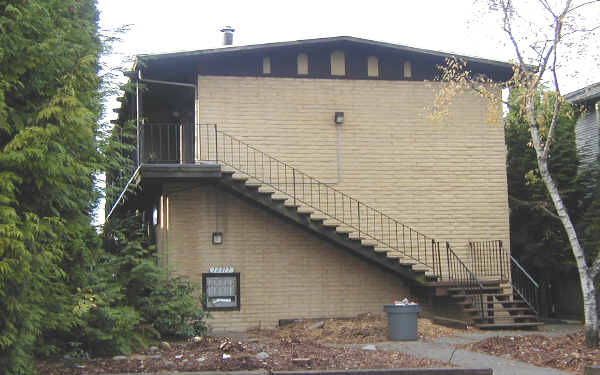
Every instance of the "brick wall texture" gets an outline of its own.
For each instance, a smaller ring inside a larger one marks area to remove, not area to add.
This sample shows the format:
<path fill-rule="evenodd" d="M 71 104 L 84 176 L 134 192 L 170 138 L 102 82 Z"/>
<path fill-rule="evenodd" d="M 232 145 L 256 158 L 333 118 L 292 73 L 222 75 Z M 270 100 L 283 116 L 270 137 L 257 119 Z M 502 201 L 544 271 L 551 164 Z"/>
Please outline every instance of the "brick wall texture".
<path fill-rule="evenodd" d="M 293 224 L 285 222 L 264 210 L 250 205 L 210 185 L 200 186 L 174 186 L 169 189 L 169 205 L 168 252 L 162 259 L 170 269 L 197 282 L 202 282 L 202 272 L 208 272 L 209 267 L 231 266 L 241 274 L 241 311 L 213 311 L 209 324 L 217 331 L 238 331 L 253 327 L 274 327 L 280 319 L 301 318 L 346 317 L 369 311 L 382 311 L 383 305 L 408 296 L 408 291 L 402 279 L 365 262 L 319 239 Z M 212 245 L 212 232 L 216 230 L 223 232 L 224 242 L 220 245 Z M 162 241 L 163 253 L 166 244 Z"/>
<path fill-rule="evenodd" d="M 442 123 L 427 121 L 427 108 L 432 105 L 439 83 L 427 82 L 332 79 L 312 79 L 199 76 L 199 123 L 217 123 L 220 129 L 313 176 L 366 203 L 415 229 L 440 241 L 450 241 L 456 253 L 466 254 L 468 240 L 500 239 L 508 246 L 509 232 L 504 133 L 502 125 L 489 123 L 486 103 L 474 94 L 464 94 L 455 99 L 450 109 L 450 116 Z M 337 131 L 333 118 L 336 111 L 344 112 L 345 120 L 341 130 L 341 183 L 337 175 L 338 160 Z"/>
<path fill-rule="evenodd" d="M 440 83 L 408 81 L 198 76 L 198 110 L 200 123 L 216 123 L 220 129 L 376 208 L 422 233 L 441 241 L 450 241 L 454 250 L 468 262 L 467 241 L 499 239 L 508 247 L 509 236 L 504 134 L 501 124 L 489 124 L 486 104 L 474 94 L 463 94 L 453 100 L 449 116 L 441 123 L 433 123 L 427 119 L 427 110 L 432 104 Z M 224 199 L 223 229 L 226 245 L 212 247 L 209 237 L 215 227 L 211 206 L 214 202 L 209 189 L 169 195 L 170 228 L 168 234 L 168 264 L 178 272 L 199 279 L 210 265 L 231 265 L 242 273 L 242 311 L 215 313 L 214 325 L 222 328 L 241 329 L 260 324 L 271 325 L 281 318 L 333 315 L 351 315 L 368 310 L 381 310 L 381 304 L 403 296 L 405 290 L 397 279 L 342 253 L 279 220 L 230 198 Z M 339 130 L 334 123 L 334 112 L 345 112 L 345 121 Z"/>

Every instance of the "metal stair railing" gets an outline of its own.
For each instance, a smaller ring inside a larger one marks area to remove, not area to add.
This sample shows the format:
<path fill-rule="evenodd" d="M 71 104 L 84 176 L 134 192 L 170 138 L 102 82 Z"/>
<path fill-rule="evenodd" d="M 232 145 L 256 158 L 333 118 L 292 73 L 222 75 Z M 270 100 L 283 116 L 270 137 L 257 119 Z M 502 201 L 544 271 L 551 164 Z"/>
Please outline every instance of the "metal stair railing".
<path fill-rule="evenodd" d="M 433 271 L 436 246 L 436 241 L 366 204 L 290 165 L 218 129 L 216 125 L 196 125 L 196 160 L 201 161 L 213 161 L 225 165 L 275 191 L 288 197 L 297 206 L 309 207 L 326 220 L 332 220 L 355 233 L 360 239 L 374 241 L 374 246 L 388 249 L 392 252 L 398 252 L 404 258 L 418 263 Z"/>
<path fill-rule="evenodd" d="M 539 313 L 539 285 L 517 260 L 504 248 L 502 240 L 495 240 L 491 241 L 469 242 L 469 246 L 471 250 L 471 256 L 473 260 L 473 269 L 478 275 L 483 276 L 499 277 L 503 281 L 510 281 L 512 288 L 531 309 L 537 316 Z"/>
<path fill-rule="evenodd" d="M 360 239 L 373 241 L 375 247 L 389 249 L 388 252 L 397 253 L 405 260 L 410 260 L 424 266 L 439 279 L 456 281 L 461 285 L 469 286 L 480 284 L 475 276 L 446 243 L 446 262 L 448 269 L 444 269 L 438 241 L 417 231 L 367 204 L 360 201 L 292 166 L 218 129 L 217 124 L 144 124 L 142 128 L 142 162 L 147 163 L 187 163 L 214 162 L 227 166 L 266 187 L 270 187 L 277 194 L 286 196 L 296 206 L 309 207 L 326 220 L 331 220 L 357 234 Z M 189 148 L 193 148 L 194 159 L 189 161 Z M 188 135 L 193 135 L 193 142 L 189 139 Z"/>
<path fill-rule="evenodd" d="M 465 300 L 469 301 L 475 311 L 483 320 L 487 315 L 484 306 L 484 287 L 482 283 L 477 277 L 451 248 L 448 241 L 445 245 L 445 259 L 443 259 L 439 248 L 439 242 L 436 242 L 437 249 L 436 253 L 438 257 L 435 263 L 434 269 L 438 270 L 440 281 L 452 281 L 457 287 L 465 292 Z M 440 263 L 446 261 L 447 268 L 442 267 Z M 470 294 L 466 292 L 474 292 Z"/>

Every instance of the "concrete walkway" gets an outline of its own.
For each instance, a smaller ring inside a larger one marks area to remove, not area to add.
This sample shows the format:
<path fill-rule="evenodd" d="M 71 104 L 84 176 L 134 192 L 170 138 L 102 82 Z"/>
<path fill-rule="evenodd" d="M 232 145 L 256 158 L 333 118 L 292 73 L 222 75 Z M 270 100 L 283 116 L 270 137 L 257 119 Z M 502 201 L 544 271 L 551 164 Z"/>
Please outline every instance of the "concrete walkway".
<path fill-rule="evenodd" d="M 544 374 L 555 375 L 572 375 L 572 373 L 543 367 L 539 367 L 511 359 L 484 354 L 456 348 L 456 346 L 480 341 L 490 337 L 499 336 L 519 336 L 540 334 L 549 337 L 563 335 L 581 330 L 582 326 L 578 325 L 545 325 L 543 330 L 535 331 L 480 331 L 426 341 L 406 342 L 384 342 L 375 344 L 376 349 L 396 351 L 417 356 L 453 363 L 462 367 L 479 368 L 492 368 L 494 375 L 514 375 L 521 374 L 540 375 Z M 350 345 L 354 347 L 363 347 L 364 345 Z"/>

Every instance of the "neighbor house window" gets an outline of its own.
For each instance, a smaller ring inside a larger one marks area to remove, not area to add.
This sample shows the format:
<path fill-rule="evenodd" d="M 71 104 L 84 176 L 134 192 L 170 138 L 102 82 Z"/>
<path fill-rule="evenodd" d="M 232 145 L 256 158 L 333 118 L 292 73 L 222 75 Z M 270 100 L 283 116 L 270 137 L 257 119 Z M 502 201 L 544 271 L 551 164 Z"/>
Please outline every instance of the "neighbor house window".
<path fill-rule="evenodd" d="M 378 77 L 379 73 L 379 67 L 378 58 L 374 56 L 370 56 L 367 61 L 368 65 L 368 77 Z"/>
<path fill-rule="evenodd" d="M 268 57 L 264 57 L 263 60 L 263 74 L 271 74 L 271 59 Z"/>
<path fill-rule="evenodd" d="M 297 57 L 297 74 L 300 75 L 307 75 L 308 73 L 308 57 L 306 53 L 299 53 Z"/>
<path fill-rule="evenodd" d="M 208 310 L 240 310 L 240 273 L 202 273 L 202 281 L 204 300 L 204 307 Z"/>
<path fill-rule="evenodd" d="M 404 78 L 411 78 L 412 76 L 412 65 L 410 61 L 405 61 L 403 65 L 403 72 Z"/>
<path fill-rule="evenodd" d="M 340 51 L 336 51 L 332 52 L 330 57 L 331 69 L 331 75 L 338 76 L 345 76 L 345 56 L 344 52 Z"/>

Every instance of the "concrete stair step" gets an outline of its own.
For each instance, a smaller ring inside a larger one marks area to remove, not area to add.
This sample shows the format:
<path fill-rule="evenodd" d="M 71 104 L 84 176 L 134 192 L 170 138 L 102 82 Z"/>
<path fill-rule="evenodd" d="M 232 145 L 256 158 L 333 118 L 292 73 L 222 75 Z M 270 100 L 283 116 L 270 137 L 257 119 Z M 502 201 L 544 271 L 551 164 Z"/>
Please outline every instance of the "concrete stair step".
<path fill-rule="evenodd" d="M 484 296 L 488 297 L 492 296 L 493 297 L 509 297 L 513 295 L 512 293 L 485 293 Z M 455 298 L 463 298 L 469 296 L 471 296 L 471 294 L 454 294 L 450 297 Z"/>
<path fill-rule="evenodd" d="M 326 227 L 333 228 L 337 228 L 341 225 L 338 221 L 334 220 L 332 220 L 328 218 L 328 219 L 325 220 L 322 225 Z"/>
<path fill-rule="evenodd" d="M 259 188 L 264 184 L 256 180 L 250 179 L 245 182 L 245 185 L 251 188 Z"/>
<path fill-rule="evenodd" d="M 339 226 L 336 228 L 336 232 L 340 234 L 349 234 L 353 232 L 354 230 L 354 229 L 347 227 L 343 226 Z"/>
<path fill-rule="evenodd" d="M 506 312 L 530 311 L 530 307 L 508 307 L 510 308 L 498 306 L 493 308 L 488 308 L 484 307 L 484 311 L 493 312 L 507 311 Z M 462 310 L 469 312 L 474 312 L 478 311 L 478 309 L 470 308 L 465 308 Z"/>
<path fill-rule="evenodd" d="M 432 272 L 430 267 L 427 266 L 419 263 L 420 264 L 416 264 L 412 265 L 412 269 L 416 271 L 419 271 Z"/>
<path fill-rule="evenodd" d="M 313 221 L 323 221 L 329 218 L 329 216 L 323 214 L 318 212 L 317 212 L 310 214 L 310 219 Z"/>
<path fill-rule="evenodd" d="M 371 239 L 362 239 L 361 237 L 361 242 L 363 246 L 376 246 L 379 242 L 375 240 Z"/>
<path fill-rule="evenodd" d="M 511 305 L 516 307 L 520 307 L 517 305 L 524 305 L 525 303 L 526 302 L 518 301 L 488 301 L 484 300 L 483 303 L 487 305 L 492 305 L 490 304 L 497 305 L 503 305 L 501 306 L 507 305 Z M 467 300 L 468 301 L 458 301 L 456 302 L 457 304 L 468 305 L 472 304 L 472 302 Z"/>
<path fill-rule="evenodd" d="M 398 259 L 399 263 L 405 265 L 412 265 L 419 264 L 419 262 L 417 260 L 409 258 L 404 258 L 406 257 Z"/>
<path fill-rule="evenodd" d="M 501 323 L 491 323 L 475 324 L 475 326 L 481 329 L 502 329 L 513 328 L 538 327 L 544 324 L 541 322 L 524 322 L 516 323 L 505 322 Z"/>
<path fill-rule="evenodd" d="M 311 214 L 316 211 L 313 208 L 305 206 L 298 206 L 297 211 L 302 214 Z M 292 205 L 293 207 L 293 203 L 292 201 Z"/>
<path fill-rule="evenodd" d="M 238 181 L 245 181 L 249 180 L 249 176 L 242 174 L 236 173 L 231 176 L 233 180 Z"/>
<path fill-rule="evenodd" d="M 272 200 L 278 202 L 286 202 L 289 198 L 289 196 L 283 195 L 276 193 L 271 196 L 271 198 Z"/>
<path fill-rule="evenodd" d="M 259 187 L 258 192 L 264 194 L 275 194 L 276 192 L 276 190 L 269 186 L 267 186 L 263 184 Z"/>
<path fill-rule="evenodd" d="M 297 200 L 295 203 L 293 199 L 289 199 L 289 196 L 288 199 L 284 202 L 284 206 L 287 207 L 291 208 L 295 208 L 297 209 L 301 205 Z"/>

